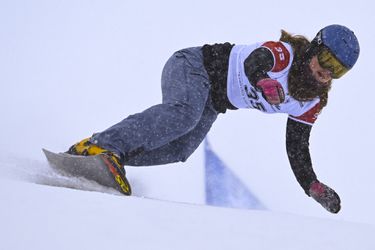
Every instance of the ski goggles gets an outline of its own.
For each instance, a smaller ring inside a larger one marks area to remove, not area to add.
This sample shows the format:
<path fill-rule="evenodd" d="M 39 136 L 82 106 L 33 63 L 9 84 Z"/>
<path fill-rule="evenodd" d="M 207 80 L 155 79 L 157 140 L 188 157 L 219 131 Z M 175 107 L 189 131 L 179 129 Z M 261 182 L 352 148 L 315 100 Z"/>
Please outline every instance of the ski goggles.
<path fill-rule="evenodd" d="M 349 69 L 342 64 L 335 56 L 330 53 L 328 49 L 325 48 L 320 51 L 317 56 L 318 57 L 318 61 L 321 67 L 325 69 L 328 69 L 332 74 L 332 78 L 337 79 L 343 76 Z"/>

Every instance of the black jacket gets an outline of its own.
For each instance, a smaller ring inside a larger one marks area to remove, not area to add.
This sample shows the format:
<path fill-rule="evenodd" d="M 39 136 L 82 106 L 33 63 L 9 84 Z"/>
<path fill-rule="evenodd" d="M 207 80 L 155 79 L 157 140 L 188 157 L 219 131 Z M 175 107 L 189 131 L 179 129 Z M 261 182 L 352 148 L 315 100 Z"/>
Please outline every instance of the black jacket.
<path fill-rule="evenodd" d="M 309 149 L 309 141 L 311 126 L 288 118 L 286 133 L 286 148 L 291 167 L 297 180 L 308 196 L 310 184 L 318 179 L 313 170 Z M 229 43 L 222 44 L 206 45 L 202 47 L 205 68 L 209 76 L 211 84 L 211 93 L 213 105 L 218 112 L 225 113 L 227 109 L 237 109 L 229 102 L 227 95 L 227 78 L 230 52 L 234 45 Z M 245 61 L 245 73 L 251 83 L 256 83 L 261 79 L 268 77 L 267 72 L 271 70 L 274 64 L 273 57 L 270 51 L 262 47 L 253 51 Z"/>

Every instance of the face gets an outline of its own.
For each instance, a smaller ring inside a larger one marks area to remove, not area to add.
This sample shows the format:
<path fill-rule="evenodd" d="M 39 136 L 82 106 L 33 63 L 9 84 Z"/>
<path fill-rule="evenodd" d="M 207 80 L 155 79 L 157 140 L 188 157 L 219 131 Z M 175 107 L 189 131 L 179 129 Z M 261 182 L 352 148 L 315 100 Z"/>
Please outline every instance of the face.
<path fill-rule="evenodd" d="M 332 80 L 332 74 L 330 71 L 330 70 L 322 68 L 319 63 L 318 61 L 318 57 L 316 56 L 317 55 L 313 56 L 309 64 L 310 69 L 315 80 L 319 82 L 324 85 L 328 83 Z"/>
<path fill-rule="evenodd" d="M 288 87 L 290 91 L 291 96 L 300 101 L 307 101 L 312 100 L 317 97 L 326 96 L 331 87 L 332 79 L 330 71 L 322 68 L 318 61 L 317 55 L 307 60 L 304 58 L 298 58 L 292 66 L 289 77 L 288 76 L 289 85 Z"/>

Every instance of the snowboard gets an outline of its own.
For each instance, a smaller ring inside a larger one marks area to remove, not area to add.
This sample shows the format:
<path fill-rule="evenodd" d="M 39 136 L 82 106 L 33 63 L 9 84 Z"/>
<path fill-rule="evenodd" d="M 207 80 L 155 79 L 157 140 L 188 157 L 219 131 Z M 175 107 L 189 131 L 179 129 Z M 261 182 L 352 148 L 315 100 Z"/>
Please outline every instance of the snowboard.
<path fill-rule="evenodd" d="M 116 165 L 112 163 L 108 156 L 102 154 L 91 156 L 78 156 L 65 153 L 55 153 L 45 149 L 42 149 L 45 155 L 50 166 L 57 171 L 63 174 L 76 177 L 82 177 L 89 180 L 94 181 L 101 185 L 113 188 L 126 195 L 131 195 L 131 188 L 129 183 L 124 174 L 121 174 L 121 172 Z"/>

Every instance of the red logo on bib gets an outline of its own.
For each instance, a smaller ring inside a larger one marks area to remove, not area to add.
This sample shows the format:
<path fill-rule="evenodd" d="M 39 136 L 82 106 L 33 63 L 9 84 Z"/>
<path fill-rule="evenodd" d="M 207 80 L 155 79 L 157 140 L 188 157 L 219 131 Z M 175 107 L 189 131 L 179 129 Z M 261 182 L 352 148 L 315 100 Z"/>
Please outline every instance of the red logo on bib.
<path fill-rule="evenodd" d="M 290 56 L 290 54 L 286 47 L 280 42 L 277 42 L 269 41 L 265 43 L 261 46 L 268 48 L 272 53 L 274 57 L 274 65 L 271 71 L 273 72 L 277 72 L 281 71 L 286 68 L 289 64 Z"/>

